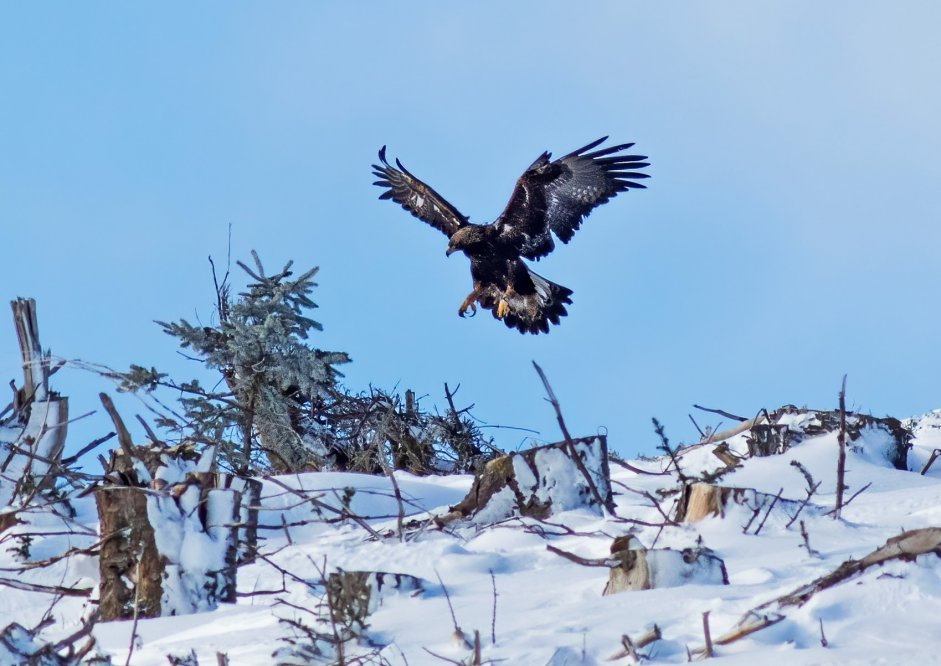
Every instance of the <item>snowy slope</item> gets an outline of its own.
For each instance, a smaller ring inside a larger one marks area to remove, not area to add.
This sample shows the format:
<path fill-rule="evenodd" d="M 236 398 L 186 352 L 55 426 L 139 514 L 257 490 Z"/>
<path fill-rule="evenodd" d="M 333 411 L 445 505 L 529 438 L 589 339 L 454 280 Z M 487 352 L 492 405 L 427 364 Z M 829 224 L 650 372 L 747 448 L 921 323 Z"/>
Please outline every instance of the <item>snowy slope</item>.
<path fill-rule="evenodd" d="M 349 474 L 312 474 L 278 478 L 281 484 L 318 494 L 338 507 L 353 488 L 351 509 L 387 538 L 376 539 L 358 524 L 317 521 L 312 508 L 274 482 L 264 484 L 262 559 L 238 571 L 239 602 L 207 613 L 139 621 L 133 665 L 167 664 L 167 654 L 184 655 L 194 649 L 203 664 L 216 664 L 216 652 L 226 653 L 231 664 L 272 664 L 274 654 L 294 632 L 281 618 L 305 620 L 321 601 L 318 569 L 371 570 L 410 574 L 427 582 L 424 594 L 388 593 L 368 620 L 367 641 L 348 649 L 347 656 L 384 650 L 367 662 L 414 666 L 446 663 L 428 652 L 453 660 L 466 659 L 470 652 L 453 637 L 454 627 L 440 578 L 449 593 L 457 623 L 469 637 L 480 631 L 483 659 L 510 664 L 628 664 L 630 659 L 606 660 L 621 650 L 621 635 L 637 636 L 656 623 L 664 637 L 645 649 L 649 663 L 685 663 L 688 649 L 703 645 L 702 613 L 708 611 L 713 637 L 729 631 L 745 612 L 834 570 L 844 559 L 862 557 L 902 530 L 941 525 L 941 460 L 926 475 L 893 469 L 882 456 L 878 439 L 866 437 L 847 458 L 847 497 L 871 483 L 844 511 L 840 521 L 825 514 L 833 507 L 837 443 L 834 433 L 810 438 L 781 455 L 750 459 L 720 480 L 723 485 L 752 488 L 784 499 L 755 536 L 755 523 L 743 534 L 752 512 L 743 506 L 697 523 L 660 527 L 663 517 L 644 494 L 677 487 L 675 474 L 640 474 L 612 464 L 618 517 L 577 509 L 552 516 L 547 522 L 513 519 L 494 525 L 412 529 L 403 543 L 395 536 L 397 507 L 388 479 Z M 805 606 L 788 608 L 784 621 L 716 651 L 715 664 L 941 664 L 941 559 L 924 555 L 913 563 L 890 563 L 814 596 Z M 605 558 L 614 537 L 632 533 L 646 546 L 685 548 L 701 542 L 725 560 L 730 585 L 689 585 L 602 596 L 608 569 L 578 565 L 545 549 L 547 544 L 587 558 Z M 413 519 L 445 511 L 464 497 L 472 477 L 416 478 L 400 472 L 397 478 Z M 0 554 L 1 575 L 41 584 L 92 587 L 97 579 L 97 561 L 89 557 L 67 558 L 47 568 L 13 574 L 23 564 L 7 549 L 18 542 L 8 537 Z M 95 542 L 95 503 L 87 497 L 73 503 L 87 536 L 36 537 L 29 547 L 34 561 Z M 0 627 L 14 621 L 32 627 L 54 601 L 50 595 L 6 588 L 0 594 Z M 909 467 L 919 471 L 934 449 L 941 446 L 941 411 L 911 421 L 916 436 Z M 118 664 L 126 661 L 132 622 L 99 624 L 94 631 L 102 649 Z M 56 623 L 44 634 L 53 639 L 76 630 L 85 599 L 67 597 L 53 608 Z M 805 499 L 806 480 L 790 462 L 797 459 L 821 486 L 801 514 L 813 553 L 808 553 L 797 524 L 786 527 L 797 501 Z M 708 446 L 684 454 L 680 467 L 689 475 L 721 467 Z M 67 519 L 43 512 L 9 532 L 63 531 Z M 651 472 L 668 466 L 662 458 L 630 462 Z M 730 439 L 731 449 L 740 451 L 744 435 Z M 675 494 L 661 502 L 669 510 Z M 821 621 L 828 645 L 821 646 Z"/>

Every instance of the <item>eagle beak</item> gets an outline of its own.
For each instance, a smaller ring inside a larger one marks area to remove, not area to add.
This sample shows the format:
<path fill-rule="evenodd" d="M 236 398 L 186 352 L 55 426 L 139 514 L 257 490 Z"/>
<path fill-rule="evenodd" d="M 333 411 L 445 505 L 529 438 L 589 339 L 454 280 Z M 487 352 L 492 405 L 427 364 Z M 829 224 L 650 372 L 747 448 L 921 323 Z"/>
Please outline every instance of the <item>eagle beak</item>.
<path fill-rule="evenodd" d="M 449 247 L 446 251 L 446 256 L 448 256 L 449 257 L 452 253 L 456 251 L 454 248 Z"/>

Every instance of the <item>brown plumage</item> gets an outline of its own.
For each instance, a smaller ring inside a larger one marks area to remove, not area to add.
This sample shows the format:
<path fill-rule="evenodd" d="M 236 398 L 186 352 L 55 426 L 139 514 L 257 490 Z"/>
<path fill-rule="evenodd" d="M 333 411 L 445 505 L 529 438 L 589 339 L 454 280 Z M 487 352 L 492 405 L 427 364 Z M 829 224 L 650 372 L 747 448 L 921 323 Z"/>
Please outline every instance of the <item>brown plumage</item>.
<path fill-rule="evenodd" d="M 430 187 L 413 175 L 396 159 L 396 168 L 387 163 L 385 145 L 379 152 L 380 165 L 373 165 L 375 175 L 381 178 L 375 184 L 386 189 L 379 199 L 391 199 L 420 219 L 449 236 L 448 255 L 459 250 L 469 257 L 474 288 L 458 310 L 462 317 L 470 310 L 475 313 L 477 304 L 492 311 L 494 317 L 523 333 L 548 332 L 550 323 L 557 324 L 567 313 L 565 305 L 571 303 L 571 291 L 536 274 L 523 263 L 522 259 L 539 260 L 555 248 L 554 235 L 567 244 L 590 211 L 623 191 L 646 187 L 638 181 L 649 176 L 639 170 L 649 166 L 645 156 L 622 154 L 635 144 L 623 144 L 590 152 L 608 138 L 604 137 L 553 161 L 549 152 L 544 152 L 521 176 L 505 209 L 493 223 L 485 225 L 471 224 L 468 219 Z"/>

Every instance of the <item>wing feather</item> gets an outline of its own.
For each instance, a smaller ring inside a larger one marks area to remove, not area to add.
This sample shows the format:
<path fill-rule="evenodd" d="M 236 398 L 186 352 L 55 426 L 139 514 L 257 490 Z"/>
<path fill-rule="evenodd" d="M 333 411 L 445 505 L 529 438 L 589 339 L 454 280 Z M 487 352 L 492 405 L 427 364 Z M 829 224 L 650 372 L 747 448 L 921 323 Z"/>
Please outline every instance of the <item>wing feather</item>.
<path fill-rule="evenodd" d="M 554 250 L 553 232 L 564 244 L 569 241 L 592 210 L 608 201 L 620 192 L 646 187 L 640 181 L 650 176 L 640 170 L 649 166 L 646 156 L 623 154 L 635 144 L 627 143 L 594 150 L 608 138 L 602 137 L 552 162 L 550 153 L 543 153 L 522 175 L 504 212 L 496 222 L 501 242 L 528 259 L 538 259 Z"/>
<path fill-rule="evenodd" d="M 378 153 L 381 164 L 372 165 L 374 175 L 380 178 L 372 184 L 388 189 L 378 196 L 382 199 L 391 199 L 418 218 L 444 233 L 449 237 L 468 222 L 468 218 L 462 214 L 436 191 L 412 174 L 396 159 L 396 167 L 392 167 L 386 159 L 386 149 L 384 145 Z"/>

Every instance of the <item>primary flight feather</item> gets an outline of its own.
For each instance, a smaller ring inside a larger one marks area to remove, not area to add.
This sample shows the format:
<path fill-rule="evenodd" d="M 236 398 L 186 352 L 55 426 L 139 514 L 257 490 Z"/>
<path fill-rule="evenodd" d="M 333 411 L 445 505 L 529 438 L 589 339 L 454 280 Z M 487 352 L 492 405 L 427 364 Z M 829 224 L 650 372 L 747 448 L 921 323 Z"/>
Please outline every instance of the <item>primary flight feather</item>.
<path fill-rule="evenodd" d="M 495 221 L 486 225 L 473 224 L 437 192 L 413 175 L 396 158 L 394 167 L 387 162 L 385 145 L 379 152 L 380 164 L 373 165 L 377 185 L 385 189 L 379 198 L 393 200 L 414 215 L 450 237 L 446 255 L 460 250 L 470 259 L 473 289 L 460 306 L 458 313 L 463 317 L 469 311 L 476 314 L 476 305 L 491 310 L 494 317 L 523 333 L 549 332 L 549 323 L 556 324 L 567 312 L 564 305 L 571 303 L 571 291 L 540 276 L 528 268 L 522 259 L 538 260 L 555 249 L 554 235 L 567 244 L 592 210 L 623 191 L 645 187 L 640 181 L 649 176 L 640 170 L 649 166 L 646 156 L 625 154 L 634 144 L 630 143 L 594 150 L 608 138 L 604 137 L 555 160 L 551 160 L 551 154 L 545 151 L 521 176 L 505 209 Z"/>

